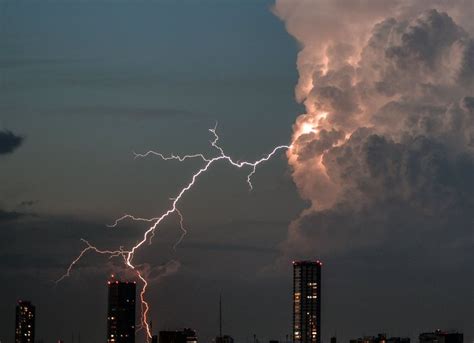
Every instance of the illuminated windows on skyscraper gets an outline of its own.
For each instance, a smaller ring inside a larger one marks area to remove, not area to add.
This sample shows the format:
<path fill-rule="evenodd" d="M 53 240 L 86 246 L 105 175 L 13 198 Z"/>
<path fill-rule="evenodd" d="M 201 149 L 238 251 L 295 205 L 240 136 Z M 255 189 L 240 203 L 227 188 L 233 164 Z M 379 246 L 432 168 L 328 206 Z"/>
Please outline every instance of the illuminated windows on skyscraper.
<path fill-rule="evenodd" d="M 321 343 L 321 269 L 322 263 L 319 261 L 295 261 L 293 264 L 293 342 L 298 343 Z"/>
<path fill-rule="evenodd" d="M 114 280 L 110 280 L 108 283 L 108 307 L 107 330 L 107 343 L 135 343 L 135 310 L 136 288 L 135 282 L 122 282 Z"/>
<path fill-rule="evenodd" d="M 15 339 L 15 343 L 33 343 L 35 338 L 35 307 L 28 301 L 23 301 L 19 300 L 16 309 L 16 316 Z"/>

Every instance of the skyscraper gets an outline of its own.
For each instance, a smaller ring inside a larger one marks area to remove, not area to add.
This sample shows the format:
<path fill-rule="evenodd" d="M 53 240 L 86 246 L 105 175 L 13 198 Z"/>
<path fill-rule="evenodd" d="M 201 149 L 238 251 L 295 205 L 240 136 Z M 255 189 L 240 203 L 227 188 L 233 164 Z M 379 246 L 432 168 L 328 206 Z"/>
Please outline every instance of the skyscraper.
<path fill-rule="evenodd" d="M 35 308 L 30 301 L 23 301 L 19 300 L 16 309 L 16 316 L 15 339 L 15 343 L 33 343 L 35 339 Z"/>
<path fill-rule="evenodd" d="M 135 310 L 136 288 L 135 282 L 122 282 L 114 280 L 110 280 L 108 283 L 108 306 L 107 329 L 107 343 L 135 343 Z"/>
<path fill-rule="evenodd" d="M 321 343 L 321 269 L 322 263 L 319 261 L 293 261 L 293 342 L 298 343 Z"/>

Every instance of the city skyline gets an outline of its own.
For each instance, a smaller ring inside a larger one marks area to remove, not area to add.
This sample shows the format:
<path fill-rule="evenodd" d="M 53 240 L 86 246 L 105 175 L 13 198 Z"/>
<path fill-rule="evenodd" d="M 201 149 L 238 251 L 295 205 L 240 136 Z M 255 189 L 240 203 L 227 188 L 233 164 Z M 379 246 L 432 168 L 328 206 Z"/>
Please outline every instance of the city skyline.
<path fill-rule="evenodd" d="M 291 339 L 292 343 L 320 343 L 322 327 L 321 322 L 322 284 L 322 263 L 319 259 L 314 261 L 303 260 L 292 262 L 293 268 L 293 290 L 291 294 L 293 315 L 292 324 L 293 333 Z M 115 275 L 111 275 L 107 282 L 108 295 L 107 308 L 107 342 L 128 343 L 134 343 L 136 339 L 136 322 L 141 322 L 142 313 L 136 313 L 135 308 L 137 297 L 135 281 L 119 280 Z M 43 342 L 42 338 L 35 342 L 35 330 L 36 308 L 29 300 L 19 300 L 16 307 L 15 343 L 22 343 Z M 156 334 L 150 322 L 151 337 L 145 336 L 145 342 L 152 343 L 198 343 L 199 339 L 196 330 L 189 328 L 170 330 L 161 330 Z M 456 330 L 443 330 L 437 329 L 432 332 L 422 332 L 418 334 L 419 343 L 464 343 L 463 334 Z M 385 333 L 380 333 L 376 336 L 365 336 L 355 339 L 350 339 L 348 343 L 410 343 L 411 339 L 407 337 L 390 337 Z M 219 302 L 218 335 L 211 342 L 218 343 L 234 343 L 232 336 L 223 334 L 222 317 L 222 297 L 220 293 Z M 268 343 L 290 343 L 288 334 L 284 340 L 269 339 Z M 263 343 L 260 339 L 253 333 L 253 343 Z M 331 336 L 330 343 L 337 343 L 337 336 Z M 71 343 L 74 343 L 74 334 L 71 334 Z M 57 343 L 62 343 L 66 341 L 58 338 Z M 79 343 L 81 342 L 81 335 L 79 334 Z"/>
<path fill-rule="evenodd" d="M 201 341 L 234 339 L 236 343 L 285 339 L 294 335 L 292 261 L 324 261 L 322 307 L 310 331 L 323 343 L 335 336 L 342 342 L 386 332 L 388 338 L 409 337 L 413 342 L 421 332 L 455 329 L 463 333 L 465 342 L 474 341 L 473 250 L 474 194 L 474 2 L 465 0 L 3 0 L 0 9 L 0 341 L 12 342 L 16 301 L 28 299 L 36 308 L 34 339 L 51 342 L 57 339 L 102 342 L 106 339 L 109 296 L 103 281 L 109 277 L 136 282 L 136 340 L 141 342 L 164 330 L 195 329 Z M 223 333 L 215 331 L 219 321 L 218 294 L 224 300 Z"/>

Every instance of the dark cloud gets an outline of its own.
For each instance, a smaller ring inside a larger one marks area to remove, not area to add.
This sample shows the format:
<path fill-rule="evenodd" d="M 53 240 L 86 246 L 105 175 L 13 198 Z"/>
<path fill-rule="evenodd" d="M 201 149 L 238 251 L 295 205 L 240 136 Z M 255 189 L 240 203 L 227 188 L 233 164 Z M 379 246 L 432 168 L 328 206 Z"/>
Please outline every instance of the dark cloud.
<path fill-rule="evenodd" d="M 425 68 L 433 70 L 440 61 L 440 58 L 447 48 L 451 46 L 458 40 L 465 39 L 467 36 L 463 29 L 456 25 L 452 18 L 445 13 L 441 13 L 434 9 L 423 13 L 405 28 L 404 28 L 400 38 L 400 42 L 386 48 L 385 53 L 386 57 L 394 62 L 399 70 L 411 70 L 415 68 L 419 68 L 420 64 Z M 396 24 L 392 29 L 401 30 L 404 23 Z"/>
<path fill-rule="evenodd" d="M 472 55 L 472 37 L 463 28 L 456 24 L 448 14 L 433 9 L 421 13 L 410 20 L 398 21 L 392 18 L 383 21 L 374 26 L 369 41 L 362 51 L 359 72 L 363 79 L 359 84 L 361 95 L 374 97 L 385 96 L 389 97 L 400 96 L 434 104 L 453 100 L 453 96 L 466 95 L 461 92 L 471 89 L 473 60 L 468 57 Z M 364 103 L 370 99 L 363 98 Z M 435 94 L 438 99 L 434 99 Z"/>
<path fill-rule="evenodd" d="M 474 244 L 472 229 L 474 222 L 474 154 L 465 152 L 453 153 L 443 141 L 422 135 L 405 137 L 400 143 L 367 129 L 358 129 L 344 145 L 333 149 L 325 155 L 324 160 L 327 171 L 336 182 L 344 185 L 342 199 L 330 209 L 308 213 L 301 218 L 297 227 L 292 227 L 285 249 L 293 257 L 309 258 L 315 255 L 324 257 L 341 254 L 351 256 L 353 252 L 362 249 L 383 249 L 395 246 L 413 258 L 418 259 L 429 256 L 451 264 L 463 259 L 474 262 L 474 256 L 471 249 Z"/>
<path fill-rule="evenodd" d="M 22 201 L 16 206 L 21 207 L 30 207 L 35 205 L 40 201 L 36 200 L 26 200 Z"/>
<path fill-rule="evenodd" d="M 12 211 L 8 211 L 0 209 L 0 223 L 14 221 L 21 218 L 25 216 L 26 214 L 20 212 Z"/>
<path fill-rule="evenodd" d="M 433 210 L 439 210 L 441 206 L 470 205 L 474 199 L 474 157 L 471 153 L 460 152 L 455 154 L 446 146 L 444 142 L 425 135 L 407 136 L 400 142 L 396 142 L 385 136 L 372 133 L 368 130 L 359 129 L 346 144 L 330 150 L 323 159 L 328 171 L 336 181 L 344 184 L 345 197 L 349 199 L 353 196 L 373 202 L 396 197 L 416 204 L 420 203 Z"/>
<path fill-rule="evenodd" d="M 462 62 L 461 67 L 459 73 L 459 81 L 467 88 L 474 89 L 474 63 L 471 61 L 474 61 L 474 38 L 470 38 L 472 39 L 466 40 L 462 43 L 460 47 L 462 50 Z"/>
<path fill-rule="evenodd" d="M 15 134 L 12 132 L 8 130 L 2 130 L 4 131 L 0 131 L 0 155 L 5 154 L 9 154 L 11 153 L 19 147 L 23 142 L 24 138 Z"/>

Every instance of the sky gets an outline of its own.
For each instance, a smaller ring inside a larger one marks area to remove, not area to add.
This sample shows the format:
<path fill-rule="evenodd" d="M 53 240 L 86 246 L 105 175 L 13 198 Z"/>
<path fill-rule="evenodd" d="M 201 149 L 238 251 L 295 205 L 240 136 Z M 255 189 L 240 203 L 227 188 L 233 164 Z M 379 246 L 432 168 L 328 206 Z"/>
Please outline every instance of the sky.
<path fill-rule="evenodd" d="M 55 283 L 84 246 L 81 237 L 105 249 L 134 245 L 147 225 L 124 222 L 117 228 L 106 227 L 127 212 L 148 218 L 160 214 L 202 163 L 135 159 L 133 153 L 154 149 L 166 153 L 212 153 L 210 129 L 217 123 L 221 146 L 237 160 L 257 159 L 277 145 L 293 143 L 299 150 L 280 154 L 257 169 L 250 192 L 246 181 L 247 173 L 222 163 L 209 170 L 183 199 L 180 206 L 188 234 L 175 251 L 172 247 L 181 235 L 177 216 L 163 222 L 152 243 L 135 256 L 151 274 L 148 294 L 154 330 L 195 327 L 200 339 L 208 342 L 218 333 L 218 298 L 223 297 L 224 331 L 240 342 L 251 342 L 255 333 L 262 341 L 285 338 L 291 331 L 291 259 L 302 258 L 323 259 L 323 341 L 335 334 L 342 340 L 381 332 L 416 339 L 419 333 L 440 328 L 464 331 L 466 343 L 474 339 L 472 206 L 474 202 L 473 152 L 436 121 L 446 113 L 473 114 L 474 70 L 472 27 L 459 12 L 469 13 L 469 2 L 428 1 L 413 9 L 401 0 L 390 6 L 351 8 L 351 2 L 300 1 L 300 8 L 288 2 L 255 0 L 21 0 L 0 2 L 0 341 L 13 342 L 15 301 L 28 298 L 37 306 L 37 338 L 48 342 L 80 335 L 83 341 L 99 342 L 105 339 L 107 279 L 112 272 L 129 278 L 120 261 L 89 253 L 60 284 Z M 418 70 L 399 71 L 414 50 L 409 44 L 401 46 L 418 27 L 431 27 L 454 31 L 442 44 L 425 45 Z M 358 62 L 369 99 L 358 100 L 363 90 L 339 81 L 351 75 L 342 59 L 363 52 L 364 59 Z M 379 55 L 377 38 L 383 40 L 383 28 L 391 25 L 408 38 L 394 38 L 391 54 Z M 452 71 L 438 68 L 436 56 L 449 52 L 448 65 L 460 65 L 455 85 L 438 76 Z M 406 74 L 431 83 L 434 90 L 419 95 Z M 375 75 L 372 63 L 394 55 L 397 59 L 384 69 L 391 73 Z M 316 119 L 328 133 L 299 131 L 303 124 Z M 398 4 L 402 9 L 396 20 L 374 30 Z M 446 12 L 466 31 L 457 30 L 445 16 L 426 11 L 433 7 Z M 326 73 L 319 74 L 321 53 L 332 58 Z M 314 159 L 321 159 L 331 183 L 319 182 L 325 178 Z M 420 175 L 407 181 L 395 165 L 402 160 L 406 175 Z M 467 118 L 457 124 L 468 132 L 473 126 Z M 322 110 L 329 112 L 329 126 L 319 117 Z M 393 86 L 390 94 L 378 95 L 386 84 Z M 432 103 L 433 94 L 447 94 L 437 104 Z M 390 116 L 399 116 L 404 125 L 396 126 Z M 306 93 L 307 78 L 313 78 L 313 87 Z M 351 121 L 339 113 L 355 113 Z M 336 82 L 341 93 L 329 92 Z M 337 108 L 331 94 L 340 95 Z M 342 144 L 343 134 L 352 135 Z"/>

